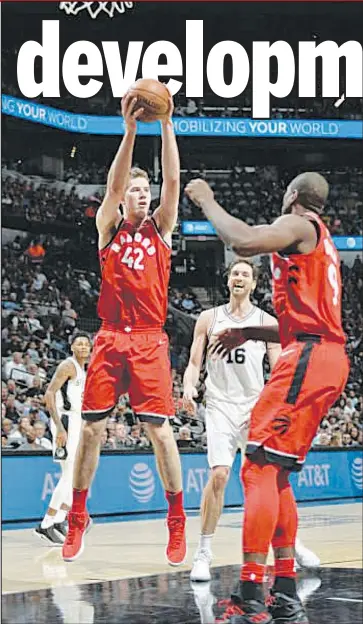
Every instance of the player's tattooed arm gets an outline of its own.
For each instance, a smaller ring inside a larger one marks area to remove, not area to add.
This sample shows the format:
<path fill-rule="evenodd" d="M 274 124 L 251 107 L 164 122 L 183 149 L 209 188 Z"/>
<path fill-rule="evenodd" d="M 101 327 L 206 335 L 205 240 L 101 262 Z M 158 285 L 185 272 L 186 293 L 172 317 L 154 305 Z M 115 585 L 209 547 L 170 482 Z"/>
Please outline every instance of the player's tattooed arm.
<path fill-rule="evenodd" d="M 185 192 L 194 203 L 201 208 L 207 218 L 214 226 L 218 234 L 227 245 L 231 247 L 239 255 L 247 257 L 259 254 L 276 252 L 295 247 L 296 249 L 302 243 L 309 243 L 312 249 L 316 243 L 316 231 L 314 225 L 308 220 L 296 215 L 290 214 L 281 216 L 272 225 L 258 226 L 251 226 L 227 213 L 215 200 L 213 191 L 204 180 L 197 179 L 191 181 L 186 187 Z"/>
<path fill-rule="evenodd" d="M 62 423 L 60 415 L 58 413 L 56 406 L 56 392 L 61 389 L 65 382 L 75 376 L 75 366 L 70 362 L 65 359 L 57 368 L 49 384 L 44 397 L 47 409 L 52 419 L 56 426 L 57 434 L 56 442 L 57 446 L 65 446 L 67 439 L 67 434 Z"/>
<path fill-rule="evenodd" d="M 179 152 L 172 121 L 173 105 L 172 95 L 169 95 L 169 107 L 168 114 L 161 120 L 162 136 L 162 149 L 161 158 L 163 182 L 161 192 L 160 205 L 154 213 L 154 217 L 162 236 L 170 235 L 169 243 L 171 243 L 171 234 L 176 224 L 178 215 L 178 208 L 180 193 L 180 163 Z"/>

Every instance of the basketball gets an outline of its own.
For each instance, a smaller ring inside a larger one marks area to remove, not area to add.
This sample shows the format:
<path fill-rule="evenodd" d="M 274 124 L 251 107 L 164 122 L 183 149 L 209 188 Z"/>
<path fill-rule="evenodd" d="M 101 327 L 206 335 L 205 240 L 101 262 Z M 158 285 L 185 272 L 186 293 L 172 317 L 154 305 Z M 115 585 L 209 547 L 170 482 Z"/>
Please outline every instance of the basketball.
<path fill-rule="evenodd" d="M 140 108 L 144 108 L 144 112 L 138 119 L 145 122 L 150 122 L 158 120 L 168 112 L 169 100 L 169 92 L 166 86 L 160 82 L 154 79 L 139 79 L 127 90 L 133 97 L 137 97 L 137 100 L 134 111 Z"/>

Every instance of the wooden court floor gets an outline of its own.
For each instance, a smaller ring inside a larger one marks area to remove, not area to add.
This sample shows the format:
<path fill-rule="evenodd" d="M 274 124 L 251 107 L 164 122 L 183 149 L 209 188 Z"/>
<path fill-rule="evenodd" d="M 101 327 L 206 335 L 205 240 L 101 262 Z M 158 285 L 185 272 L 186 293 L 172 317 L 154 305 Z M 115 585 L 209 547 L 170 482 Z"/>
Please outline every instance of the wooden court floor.
<path fill-rule="evenodd" d="M 72 563 L 64 563 L 59 548 L 51 547 L 34 535 L 32 529 L 4 530 L 2 536 L 2 591 L 6 594 L 58 587 L 96 583 L 106 581 L 160 574 L 190 569 L 199 534 L 199 518 L 195 515 L 188 518 L 187 530 L 188 546 L 188 556 L 186 564 L 180 568 L 171 568 L 165 561 L 166 528 L 164 519 L 131 521 L 95 524 L 86 539 L 86 547 L 80 559 Z M 345 504 L 303 507 L 299 510 L 300 522 L 300 537 L 306 545 L 318 554 L 324 568 L 362 568 L 362 506 L 359 502 Z M 213 566 L 240 565 L 241 524 L 242 512 L 223 513 L 213 544 L 214 559 Z"/>

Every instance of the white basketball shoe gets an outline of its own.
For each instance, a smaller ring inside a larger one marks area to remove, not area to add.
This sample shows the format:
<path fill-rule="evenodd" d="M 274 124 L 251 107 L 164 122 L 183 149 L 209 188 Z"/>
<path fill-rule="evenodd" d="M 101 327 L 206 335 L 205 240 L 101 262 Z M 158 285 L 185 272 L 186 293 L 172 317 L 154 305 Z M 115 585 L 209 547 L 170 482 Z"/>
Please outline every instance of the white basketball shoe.
<path fill-rule="evenodd" d="M 295 547 L 295 556 L 296 562 L 298 567 L 303 568 L 309 568 L 311 569 L 315 568 L 319 568 L 321 564 L 319 557 L 313 552 L 304 546 L 300 539 L 296 538 Z"/>
<path fill-rule="evenodd" d="M 190 576 L 191 581 L 207 582 L 211 580 L 210 567 L 212 559 L 212 555 L 210 551 L 206 549 L 198 549 L 195 554 L 193 561 L 193 567 Z"/>

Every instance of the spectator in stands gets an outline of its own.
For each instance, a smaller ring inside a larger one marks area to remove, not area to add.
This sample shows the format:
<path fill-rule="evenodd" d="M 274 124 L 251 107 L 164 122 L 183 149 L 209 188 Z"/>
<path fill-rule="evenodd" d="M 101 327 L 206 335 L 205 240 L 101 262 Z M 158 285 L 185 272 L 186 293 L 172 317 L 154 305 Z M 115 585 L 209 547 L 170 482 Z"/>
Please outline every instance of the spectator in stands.
<path fill-rule="evenodd" d="M 45 423 L 40 420 L 35 420 L 34 423 L 33 427 L 36 438 L 35 439 L 36 444 L 37 444 L 41 447 L 47 450 L 51 450 L 52 448 L 52 444 L 50 440 L 45 436 L 46 428 Z"/>
<path fill-rule="evenodd" d="M 190 430 L 188 426 L 181 426 L 179 430 L 179 434 L 177 442 L 178 447 L 180 448 L 184 448 L 191 447 L 192 445 L 192 439 Z"/>
<path fill-rule="evenodd" d="M 39 450 L 39 444 L 37 444 L 36 439 L 36 434 L 34 430 L 34 427 L 30 426 L 26 429 L 25 434 L 26 442 L 20 445 L 17 449 L 18 451 L 22 451 Z"/>
<path fill-rule="evenodd" d="M 46 252 L 42 244 L 37 239 L 31 242 L 28 248 L 25 252 L 25 254 L 29 259 L 32 264 L 40 264 L 43 262 Z"/>
<path fill-rule="evenodd" d="M 134 441 L 130 437 L 127 432 L 127 428 L 126 428 L 125 424 L 121 423 L 116 423 L 115 427 L 114 444 L 114 448 L 121 449 L 127 447 L 131 447 L 134 445 Z"/>
<path fill-rule="evenodd" d="M 18 381 L 26 381 L 26 369 L 23 363 L 22 353 L 18 352 L 14 352 L 12 356 L 11 360 L 6 363 L 4 369 L 5 378 L 7 379 L 11 378 Z"/>
<path fill-rule="evenodd" d="M 69 328 L 74 329 L 76 325 L 77 316 L 78 316 L 76 312 L 72 307 L 72 305 L 71 301 L 67 300 L 64 303 L 64 309 L 62 312 L 62 322 L 63 328 Z"/>

